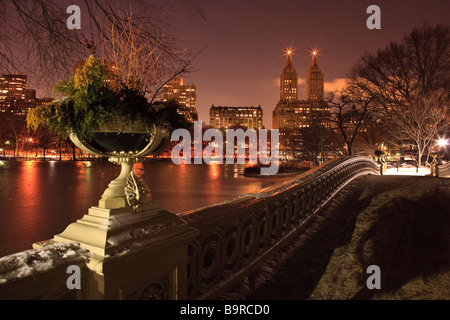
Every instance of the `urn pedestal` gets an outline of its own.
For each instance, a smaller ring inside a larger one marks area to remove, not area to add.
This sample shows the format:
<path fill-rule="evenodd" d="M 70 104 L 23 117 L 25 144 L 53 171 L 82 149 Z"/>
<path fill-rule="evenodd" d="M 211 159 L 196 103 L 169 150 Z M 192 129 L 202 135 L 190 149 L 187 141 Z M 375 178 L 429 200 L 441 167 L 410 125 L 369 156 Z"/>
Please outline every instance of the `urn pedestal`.
<path fill-rule="evenodd" d="M 61 233 L 54 236 L 53 242 L 77 242 L 90 251 L 91 255 L 88 264 L 91 273 L 89 284 L 89 299 L 143 299 L 147 298 L 164 299 L 183 299 L 187 296 L 185 282 L 180 279 L 186 279 L 187 243 L 198 234 L 176 215 L 165 210 L 158 201 L 152 201 L 149 190 L 144 181 L 136 176 L 133 171 L 134 163 L 143 161 L 145 156 L 159 153 L 168 145 L 170 138 L 166 130 L 155 126 L 153 131 L 144 138 L 145 134 L 141 133 L 100 133 L 90 142 L 83 141 L 74 135 L 69 136 L 75 145 L 89 153 L 109 158 L 111 162 L 120 164 L 121 170 L 119 176 L 110 183 L 96 206 L 91 207 L 86 215 L 70 225 Z"/>

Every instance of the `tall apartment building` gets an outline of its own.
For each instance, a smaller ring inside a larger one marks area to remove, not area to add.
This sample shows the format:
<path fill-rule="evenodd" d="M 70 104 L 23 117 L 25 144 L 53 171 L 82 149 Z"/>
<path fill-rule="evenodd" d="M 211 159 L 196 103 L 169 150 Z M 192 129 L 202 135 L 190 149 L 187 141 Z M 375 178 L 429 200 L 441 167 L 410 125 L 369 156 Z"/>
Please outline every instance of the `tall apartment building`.
<path fill-rule="evenodd" d="M 279 129 L 280 147 L 280 157 L 287 157 L 296 154 L 304 143 L 303 133 L 314 125 L 324 126 L 328 126 L 324 116 L 329 114 L 329 108 L 324 100 L 324 76 L 318 65 L 316 52 L 313 53 L 312 62 L 307 74 L 307 85 L 306 100 L 298 100 L 298 76 L 293 66 L 292 57 L 291 52 L 288 52 L 286 64 L 280 77 L 280 99 L 273 111 L 272 124 L 273 129 Z"/>
<path fill-rule="evenodd" d="M 284 68 L 282 74 L 280 78 L 280 102 L 287 103 L 294 102 L 298 102 L 298 76 L 292 62 L 292 56 L 289 50 L 285 67 Z"/>
<path fill-rule="evenodd" d="M 17 99 L 25 99 L 25 93 L 27 81 L 27 76 L 22 74 L 4 74 L 0 76 L 0 101 L 4 100 Z"/>
<path fill-rule="evenodd" d="M 41 98 L 43 99 L 36 98 L 36 91 L 33 89 L 27 89 L 27 76 L 20 74 L 4 74 L 0 76 L 0 112 L 5 119 L 10 120 L 20 118 L 23 120 L 29 110 L 43 104 L 51 101 L 53 99 L 47 98 Z"/>
<path fill-rule="evenodd" d="M 324 99 L 324 75 L 318 65 L 317 59 L 316 52 L 313 52 L 313 55 L 311 67 L 308 69 L 307 78 L 307 100 L 311 101 L 314 100 L 316 101 Z"/>
<path fill-rule="evenodd" d="M 184 112 L 179 113 L 184 114 L 192 121 L 191 115 L 196 114 L 196 86 L 193 84 L 184 84 L 182 77 L 175 77 L 172 81 L 163 86 L 163 102 L 174 100 L 181 105 L 186 107 L 188 114 Z"/>
<path fill-rule="evenodd" d="M 217 106 L 217 107 L 213 105 L 210 109 L 210 126 L 219 129 L 226 129 L 236 127 L 242 127 L 246 129 L 253 129 L 258 130 L 262 128 L 263 124 L 263 112 L 261 106 L 255 107 L 237 107 Z"/>
<path fill-rule="evenodd" d="M 272 125 L 273 129 L 293 129 L 309 127 L 314 119 L 320 119 L 323 114 L 329 112 L 329 108 L 324 101 L 324 76 L 318 65 L 316 53 L 313 54 L 312 63 L 307 74 L 307 100 L 298 100 L 298 76 L 293 66 L 292 59 L 292 54 L 288 51 L 287 61 L 280 77 L 280 99 L 276 107 L 273 112 Z"/>

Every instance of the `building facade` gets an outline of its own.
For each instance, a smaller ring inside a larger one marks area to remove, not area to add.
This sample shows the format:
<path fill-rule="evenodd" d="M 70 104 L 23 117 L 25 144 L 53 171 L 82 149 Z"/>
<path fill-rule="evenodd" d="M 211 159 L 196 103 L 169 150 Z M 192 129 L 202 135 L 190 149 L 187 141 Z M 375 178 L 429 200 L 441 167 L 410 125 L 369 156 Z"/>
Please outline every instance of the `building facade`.
<path fill-rule="evenodd" d="M 174 101 L 183 106 L 186 107 L 186 112 L 180 111 L 180 113 L 185 115 L 189 120 L 194 121 L 192 115 L 197 114 L 196 107 L 196 92 L 197 90 L 195 84 L 184 84 L 182 77 L 175 77 L 172 81 L 168 82 L 163 88 L 163 102 Z"/>
<path fill-rule="evenodd" d="M 28 111 L 33 108 L 52 101 L 52 98 L 36 98 L 36 90 L 27 88 L 27 75 L 9 74 L 4 74 L 0 76 L 0 111 L 4 117 L 4 118 L 9 119 L 12 117 L 25 117 Z"/>
<path fill-rule="evenodd" d="M 36 91 L 32 89 L 27 89 L 27 75 L 5 74 L 0 76 L 0 138 L 6 140 L 18 139 L 18 135 L 27 133 L 26 122 L 26 116 L 29 110 L 54 100 L 50 98 L 36 98 Z M 3 142 L 0 139 L 0 144 Z"/>
<path fill-rule="evenodd" d="M 213 105 L 210 109 L 210 126 L 214 128 L 221 129 L 226 129 L 240 127 L 247 129 L 253 129 L 258 130 L 262 128 L 263 124 L 263 112 L 261 106 L 255 107 L 237 107 L 217 106 L 217 107 Z"/>
<path fill-rule="evenodd" d="M 0 76 L 0 101 L 10 100 L 15 99 L 22 100 L 20 99 L 25 99 L 25 94 L 27 82 L 27 76 L 22 74 L 4 74 Z"/>
<path fill-rule="evenodd" d="M 309 127 L 313 121 L 317 120 L 324 124 L 323 116 L 329 113 L 329 108 L 324 100 L 324 75 L 319 68 L 316 53 L 313 54 L 312 63 L 307 74 L 307 85 L 306 100 L 298 100 L 298 76 L 293 66 L 291 52 L 288 53 L 286 64 L 280 77 L 280 99 L 276 107 L 273 112 L 272 125 L 273 129 L 295 129 Z"/>
<path fill-rule="evenodd" d="M 307 77 L 307 101 L 319 101 L 324 100 L 324 75 L 318 65 L 316 53 L 313 53 L 312 64 L 308 70 Z"/>
<path fill-rule="evenodd" d="M 288 51 L 286 64 L 280 77 L 280 99 L 272 113 L 272 127 L 279 130 L 280 140 L 280 156 L 289 158 L 288 154 L 295 154 L 305 146 L 304 139 L 305 130 L 316 130 L 317 126 L 329 126 L 325 117 L 329 115 L 329 108 L 324 99 L 324 75 L 318 65 L 316 52 L 313 53 L 312 62 L 307 74 L 307 85 L 306 100 L 298 100 L 298 76 L 293 65 L 291 52 Z"/>

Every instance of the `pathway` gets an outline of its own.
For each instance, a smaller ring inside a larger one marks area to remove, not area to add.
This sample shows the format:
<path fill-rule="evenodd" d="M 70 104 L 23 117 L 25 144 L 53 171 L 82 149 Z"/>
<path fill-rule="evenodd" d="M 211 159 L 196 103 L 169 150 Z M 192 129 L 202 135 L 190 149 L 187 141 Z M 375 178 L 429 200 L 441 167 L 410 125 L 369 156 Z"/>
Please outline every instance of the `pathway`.
<path fill-rule="evenodd" d="M 285 249 L 270 260 L 232 292 L 222 298 L 227 299 L 260 299 L 265 300 L 318 299 L 337 299 L 341 300 L 360 299 L 450 299 L 450 249 L 449 245 L 450 233 L 450 179 L 412 176 L 377 176 L 369 175 L 354 180 L 341 191 L 311 222 L 305 231 Z M 381 289 L 369 290 L 366 286 L 366 281 L 369 276 L 366 272 L 368 265 L 378 265 L 381 271 Z"/>

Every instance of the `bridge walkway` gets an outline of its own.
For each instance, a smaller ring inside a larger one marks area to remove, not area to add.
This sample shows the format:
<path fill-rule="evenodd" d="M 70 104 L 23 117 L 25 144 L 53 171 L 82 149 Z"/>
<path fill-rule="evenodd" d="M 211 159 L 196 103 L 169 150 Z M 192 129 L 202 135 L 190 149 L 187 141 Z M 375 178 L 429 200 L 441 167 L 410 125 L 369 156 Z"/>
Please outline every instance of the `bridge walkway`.
<path fill-rule="evenodd" d="M 356 179 L 350 183 L 335 196 L 324 209 L 313 218 L 305 229 L 289 246 L 267 262 L 232 292 L 228 293 L 223 299 L 275 300 L 332 299 L 346 300 L 357 299 L 450 299 L 450 180 L 428 176 L 383 176 L 367 175 Z M 381 289 L 367 289 L 366 282 L 370 274 L 366 273 L 369 265 L 377 265 L 380 269 Z"/>

